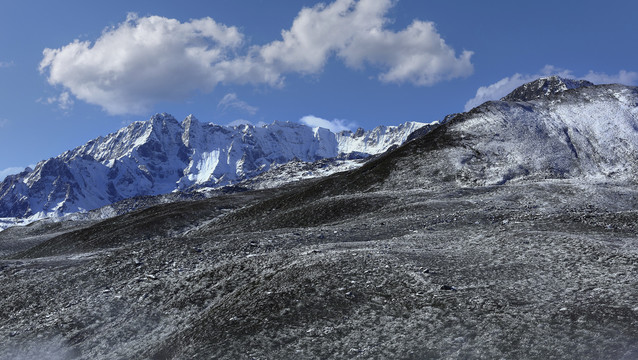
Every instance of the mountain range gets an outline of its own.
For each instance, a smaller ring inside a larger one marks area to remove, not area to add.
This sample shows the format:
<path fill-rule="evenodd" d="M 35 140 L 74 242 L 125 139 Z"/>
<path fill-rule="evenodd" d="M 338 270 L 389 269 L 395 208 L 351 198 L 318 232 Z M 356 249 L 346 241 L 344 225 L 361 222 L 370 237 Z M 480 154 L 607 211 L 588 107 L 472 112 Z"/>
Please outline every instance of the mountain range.
<path fill-rule="evenodd" d="M 165 194 L 175 191 L 190 191 L 201 188 L 218 188 L 250 179 L 276 166 L 292 161 L 313 162 L 323 159 L 358 159 L 381 153 L 393 146 L 402 144 L 412 132 L 423 127 L 430 128 L 433 124 L 410 122 L 397 126 L 381 126 L 367 132 L 360 128 L 356 132 L 346 131 L 335 133 L 323 128 L 313 128 L 299 123 L 277 122 L 260 127 L 251 125 L 223 126 L 199 122 L 192 114 L 181 122 L 167 114 L 157 114 L 147 121 L 136 122 L 112 134 L 94 139 L 81 146 L 50 159 L 38 163 L 34 168 L 6 178 L 0 185 L 0 218 L 40 218 L 90 210 L 134 197 Z"/>
<path fill-rule="evenodd" d="M 448 115 L 438 125 L 413 131 L 403 144 L 368 158 L 348 171 L 318 171 L 334 164 L 330 157 L 313 163 L 297 160 L 271 166 L 271 170 L 221 189 L 180 192 L 125 200 L 109 206 L 133 207 L 138 200 L 152 205 L 103 217 L 37 221 L 27 226 L 16 226 L 0 231 L 0 359 L 132 359 L 341 359 L 634 359 L 638 358 L 638 279 L 636 275 L 638 220 L 638 86 L 600 85 L 548 76 L 524 85 L 500 100 L 487 102 L 465 113 Z M 288 177 L 302 181 L 281 181 Z"/>

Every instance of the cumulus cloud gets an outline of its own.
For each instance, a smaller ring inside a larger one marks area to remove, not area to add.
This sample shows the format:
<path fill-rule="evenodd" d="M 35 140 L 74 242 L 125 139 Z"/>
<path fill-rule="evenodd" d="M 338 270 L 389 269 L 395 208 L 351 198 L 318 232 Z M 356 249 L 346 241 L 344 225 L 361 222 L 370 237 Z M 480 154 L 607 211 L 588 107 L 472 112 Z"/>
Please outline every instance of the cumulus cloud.
<path fill-rule="evenodd" d="M 607 83 L 619 83 L 629 85 L 638 85 L 638 73 L 621 70 L 618 74 L 612 75 L 590 71 L 585 76 L 577 76 L 570 70 L 559 68 L 551 65 L 547 65 L 536 74 L 521 74 L 517 73 L 509 77 L 506 77 L 490 85 L 479 87 L 474 97 L 466 102 L 464 110 L 468 111 L 477 106 L 487 101 L 493 100 L 497 100 L 505 96 L 515 89 L 523 84 L 537 79 L 544 76 L 556 75 L 566 78 L 582 79 L 587 80 L 596 84 Z"/>
<path fill-rule="evenodd" d="M 282 31 L 282 40 L 273 42 L 260 49 L 260 54 L 266 63 L 281 72 L 292 71 L 303 73 L 315 73 L 321 71 L 329 57 L 333 54 L 342 59 L 348 67 L 361 68 L 368 64 L 384 69 L 378 76 L 381 81 L 401 83 L 409 82 L 415 85 L 430 85 L 443 80 L 470 75 L 474 71 L 470 59 L 472 51 L 465 51 L 457 58 L 454 50 L 447 45 L 438 33 L 433 23 L 416 20 L 405 29 L 397 32 L 386 29 L 386 25 L 390 20 L 384 16 L 396 1 L 390 0 L 338 0 L 329 5 L 319 4 L 312 8 L 304 8 L 294 21 L 291 29 Z"/>
<path fill-rule="evenodd" d="M 44 49 L 39 71 L 48 75 L 48 82 L 52 85 L 61 85 L 78 98 L 89 103 L 100 105 L 110 114 L 144 113 L 157 101 L 184 99 L 195 90 L 210 91 L 221 78 L 212 65 L 223 60 L 242 43 L 243 37 L 236 28 L 219 24 L 209 17 L 182 23 L 176 20 L 157 16 L 139 18 L 131 13 L 123 24 L 105 30 L 95 43 L 77 40 L 59 49 Z"/>
<path fill-rule="evenodd" d="M 217 107 L 223 111 L 225 111 L 231 108 L 237 109 L 252 115 L 256 114 L 258 108 L 250 105 L 243 101 L 239 99 L 235 93 L 228 93 L 221 99 L 217 106 Z"/>
<path fill-rule="evenodd" d="M 301 123 L 314 128 L 317 127 L 328 129 L 334 133 L 346 130 L 351 130 L 357 126 L 354 122 L 349 122 L 345 120 L 339 119 L 328 120 L 311 115 L 308 115 L 303 117 L 299 120 Z"/>
<path fill-rule="evenodd" d="M 265 84 L 275 87 L 282 86 L 286 73 L 313 74 L 321 72 L 327 62 L 333 57 L 340 59 L 350 68 L 359 69 L 370 67 L 378 70 L 378 80 L 388 83 L 410 83 L 417 86 L 429 86 L 441 81 L 470 75 L 474 70 L 470 61 L 472 51 L 464 51 L 459 55 L 443 40 L 433 23 L 417 20 L 401 31 L 391 31 L 385 26 L 392 21 L 385 16 L 396 0 L 337 0 L 330 4 L 319 4 L 311 8 L 303 8 L 294 20 L 290 29 L 281 31 L 281 39 L 262 45 L 247 46 L 242 33 L 235 27 L 218 23 L 209 17 L 185 22 L 158 16 L 139 17 L 131 13 L 123 23 L 105 30 L 95 42 L 77 40 L 58 49 L 44 49 L 40 72 L 46 75 L 50 84 L 61 86 L 79 99 L 102 107 L 108 112 L 114 114 L 147 112 L 152 105 L 160 101 L 184 99 L 196 91 L 209 92 L 218 84 Z"/>

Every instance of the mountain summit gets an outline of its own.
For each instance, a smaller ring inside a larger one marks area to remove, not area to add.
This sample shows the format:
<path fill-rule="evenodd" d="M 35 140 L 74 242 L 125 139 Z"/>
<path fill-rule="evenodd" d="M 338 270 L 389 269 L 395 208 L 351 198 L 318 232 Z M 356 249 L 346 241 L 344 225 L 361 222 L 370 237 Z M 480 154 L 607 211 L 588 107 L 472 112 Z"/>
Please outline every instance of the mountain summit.
<path fill-rule="evenodd" d="M 428 188 L 448 183 L 466 186 L 500 185 L 512 182 L 535 181 L 547 179 L 570 179 L 581 182 L 603 181 L 638 182 L 638 87 L 614 84 L 596 85 L 567 81 L 557 82 L 553 80 L 541 79 L 523 86 L 505 98 L 519 100 L 489 101 L 465 113 L 454 115 L 434 130 L 410 142 L 377 162 L 369 163 L 359 170 L 377 173 L 384 181 L 370 186 L 395 188 L 402 185 L 407 177 L 413 179 L 408 186 Z M 547 94 L 529 101 L 520 100 L 531 94 Z M 575 83 L 583 86 L 556 92 L 551 92 Z M 530 90 L 526 96 L 521 89 Z M 414 158 L 415 153 L 423 155 Z"/>
<path fill-rule="evenodd" d="M 224 126 L 201 122 L 191 115 L 179 122 L 170 114 L 155 114 L 150 120 L 135 122 L 115 133 L 94 139 L 79 147 L 37 164 L 35 168 L 6 178 L 0 185 L 0 217 L 19 217 L 61 215 L 96 208 L 135 196 L 166 194 L 178 190 L 191 190 L 203 187 L 219 187 L 233 184 L 265 172 L 275 165 L 295 160 L 312 162 L 322 159 L 339 157 L 362 158 L 382 152 L 405 141 L 410 133 L 427 124 L 410 122 L 397 126 L 382 126 L 370 131 L 332 133 L 327 129 L 289 122 L 277 122 L 260 127 L 250 125 Z"/>
<path fill-rule="evenodd" d="M 594 84 L 585 80 L 579 80 L 567 79 L 557 76 L 550 76 L 548 77 L 544 77 L 522 85 L 514 90 L 509 94 L 501 99 L 501 101 L 528 101 L 545 97 L 551 94 L 559 93 L 567 90 L 585 87 L 594 86 Z"/>

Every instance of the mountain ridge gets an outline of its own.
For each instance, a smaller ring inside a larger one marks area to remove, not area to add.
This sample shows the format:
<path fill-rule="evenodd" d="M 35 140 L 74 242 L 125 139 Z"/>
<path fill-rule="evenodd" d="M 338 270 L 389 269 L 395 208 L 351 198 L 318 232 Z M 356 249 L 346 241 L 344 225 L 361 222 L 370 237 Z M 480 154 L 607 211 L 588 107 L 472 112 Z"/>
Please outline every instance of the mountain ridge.
<path fill-rule="evenodd" d="M 568 90 L 594 86 L 594 84 L 586 80 L 580 80 L 568 79 L 554 75 L 555 76 L 542 77 L 536 80 L 524 84 L 518 87 L 504 97 L 499 100 L 504 101 L 528 101 L 545 97 L 554 94 L 561 93 Z"/>
<path fill-rule="evenodd" d="M 329 158 L 355 159 L 381 153 L 404 142 L 412 142 L 435 131 L 448 132 L 449 141 L 462 144 L 434 154 L 438 168 L 419 177 L 419 182 L 428 183 L 453 178 L 464 184 L 500 184 L 528 177 L 634 177 L 632 161 L 637 151 L 636 129 L 635 88 L 619 85 L 599 85 L 552 76 L 524 84 L 498 101 L 489 101 L 465 113 L 448 115 L 439 123 L 409 123 L 366 131 L 332 133 L 326 129 L 309 127 L 297 123 L 279 122 L 260 128 L 248 125 L 230 127 L 200 122 L 191 114 L 181 122 L 167 114 L 156 114 L 150 120 L 135 122 L 107 136 L 94 139 L 81 146 L 40 163 L 33 169 L 8 177 L 0 185 L 0 217 L 35 218 L 91 210 L 129 198 L 243 183 L 250 188 L 261 188 L 286 183 L 281 177 L 304 178 L 293 171 L 300 171 L 310 177 L 330 174 L 335 171 L 351 169 L 361 165 L 341 161 L 324 164 L 312 172 L 308 166 L 291 165 L 253 182 L 249 180 L 290 161 L 306 163 Z M 617 116 L 614 121 L 607 119 L 609 114 Z M 415 166 L 405 163 L 407 169 Z"/>
<path fill-rule="evenodd" d="M 339 195 L 333 189 L 341 189 L 347 193 L 365 191 L 424 189 L 435 189 L 448 186 L 497 186 L 509 183 L 572 179 L 577 182 L 638 182 L 638 87 L 611 84 L 590 86 L 549 94 L 542 98 L 526 102 L 506 101 L 489 101 L 467 112 L 447 116 L 441 125 L 423 134 L 416 133 L 395 151 L 385 153 L 341 177 L 327 179 L 317 186 L 323 195 Z"/>
<path fill-rule="evenodd" d="M 362 158 L 385 151 L 392 146 L 405 141 L 410 133 L 427 124 L 415 122 L 409 122 L 396 126 L 381 126 L 369 131 L 345 132 L 333 133 L 323 128 L 312 128 L 303 124 L 277 121 L 262 127 L 248 125 L 224 126 L 200 122 L 191 114 L 180 123 L 168 113 L 154 115 L 150 120 L 135 122 L 107 136 L 95 138 L 80 146 L 37 164 L 34 169 L 28 169 L 19 174 L 8 176 L 0 185 L 0 217 L 37 217 L 56 216 L 93 209 L 131 197 L 164 194 L 174 191 L 191 191 L 198 188 L 231 185 L 263 173 L 275 165 L 294 160 L 312 162 L 326 158 Z"/>

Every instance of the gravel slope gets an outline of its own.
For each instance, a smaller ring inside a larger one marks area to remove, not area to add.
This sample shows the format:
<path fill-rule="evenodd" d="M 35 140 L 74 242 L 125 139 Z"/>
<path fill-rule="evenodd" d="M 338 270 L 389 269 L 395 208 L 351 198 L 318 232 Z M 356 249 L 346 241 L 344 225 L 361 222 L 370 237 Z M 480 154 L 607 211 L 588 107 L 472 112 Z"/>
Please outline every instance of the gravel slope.
<path fill-rule="evenodd" d="M 34 358 L 44 356 L 65 358 L 367 358 L 634 358 L 638 355 L 637 212 L 628 204 L 614 202 L 614 208 L 589 206 L 587 199 L 572 197 L 584 187 L 563 180 L 542 183 L 473 188 L 444 187 L 435 191 L 386 191 L 352 195 L 362 204 L 384 202 L 345 220 L 320 222 L 314 215 L 326 205 L 313 201 L 286 215 L 304 226 L 278 227 L 268 221 L 281 222 L 273 213 L 265 214 L 261 222 L 246 224 L 238 210 L 209 223 L 184 235 L 143 237 L 154 233 L 151 228 L 132 229 L 124 236 L 103 227 L 102 232 L 112 245 L 92 249 L 68 244 L 67 253 L 45 254 L 24 253 L 17 259 L 0 261 L 1 358 Z M 589 186 L 610 198 L 631 199 L 637 194 L 635 189 L 607 184 Z M 173 208 L 177 215 L 183 210 L 172 204 L 144 210 L 157 212 L 161 224 Z M 558 197 L 567 200 L 562 206 L 552 206 Z"/>

